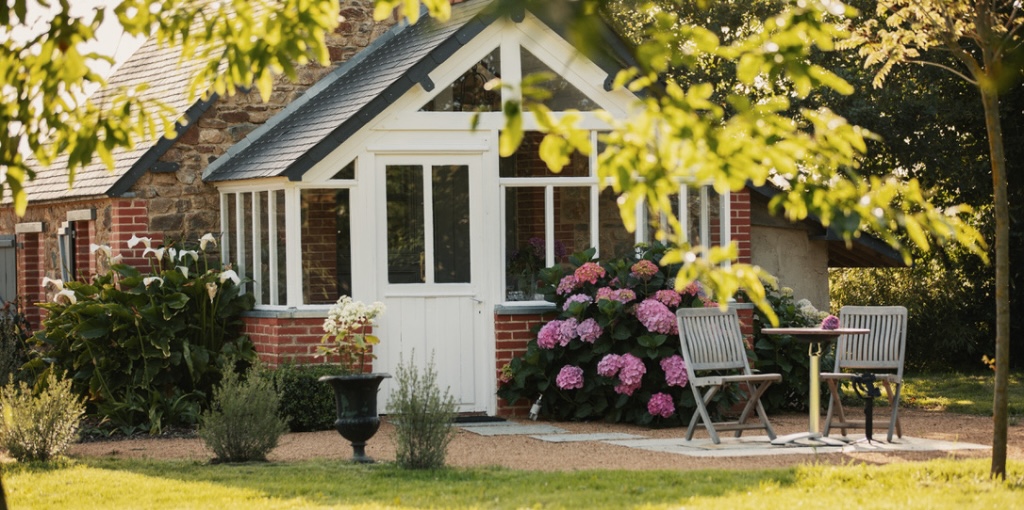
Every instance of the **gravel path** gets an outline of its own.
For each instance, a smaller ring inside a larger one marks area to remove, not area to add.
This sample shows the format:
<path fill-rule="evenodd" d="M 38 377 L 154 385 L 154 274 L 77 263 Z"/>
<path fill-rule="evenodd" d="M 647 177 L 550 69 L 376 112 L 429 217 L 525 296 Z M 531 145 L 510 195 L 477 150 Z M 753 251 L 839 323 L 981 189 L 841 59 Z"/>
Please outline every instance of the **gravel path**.
<path fill-rule="evenodd" d="M 791 466 L 811 462 L 827 464 L 844 464 L 852 461 L 876 464 L 925 460 L 946 457 L 965 458 L 990 457 L 990 450 L 947 452 L 922 452 L 786 455 L 733 458 L 696 458 L 683 455 L 647 451 L 597 442 L 550 443 L 526 436 L 482 436 L 459 428 L 448 452 L 448 464 L 452 466 L 501 466 L 514 469 L 541 470 L 625 469 L 629 470 L 662 469 L 684 470 L 721 468 L 736 469 L 755 469 Z M 73 445 L 70 455 L 78 457 L 132 457 L 208 461 L 213 457 L 198 438 L 147 438 L 84 443 Z M 902 410 L 900 416 L 906 436 L 991 445 L 992 418 L 914 410 Z M 268 457 L 271 462 L 286 462 L 318 458 L 329 459 L 345 459 L 351 456 L 351 447 L 334 431 L 286 434 Z M 649 429 L 635 426 L 600 423 L 560 423 L 549 423 L 572 433 L 627 433 L 653 438 L 679 438 L 685 436 L 685 429 Z M 379 461 L 394 461 L 395 455 L 393 427 L 385 419 L 377 435 L 368 442 L 367 454 Z M 779 435 L 807 430 L 807 415 L 787 414 L 770 417 Z M 1010 426 L 1009 459 L 1024 460 L 1024 425 Z M 706 433 L 699 429 L 696 437 L 706 437 Z M 883 431 L 876 431 L 876 437 L 885 437 Z"/>

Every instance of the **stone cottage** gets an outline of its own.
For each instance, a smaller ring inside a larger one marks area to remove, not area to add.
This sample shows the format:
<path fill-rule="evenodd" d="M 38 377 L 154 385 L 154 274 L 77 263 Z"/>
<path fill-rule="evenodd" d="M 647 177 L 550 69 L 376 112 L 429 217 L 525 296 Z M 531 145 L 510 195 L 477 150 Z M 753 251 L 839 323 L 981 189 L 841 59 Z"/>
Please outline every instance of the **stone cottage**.
<path fill-rule="evenodd" d="M 299 84 L 280 82 L 267 105 L 252 93 L 188 104 L 183 98 L 189 67 L 176 65 L 174 53 L 147 43 L 112 76 L 111 87 L 148 81 L 183 117 L 176 139 L 158 139 L 118 153 L 113 174 L 97 165 L 81 171 L 71 191 L 59 164 L 41 171 L 29 188 L 30 210 L 22 219 L 0 210 L 0 231 L 15 247 L 17 293 L 27 304 L 45 300 L 41 277 L 83 277 L 98 269 L 88 251 L 90 243 L 107 244 L 138 264 L 141 253 L 125 248 L 132 234 L 170 241 L 195 239 L 207 232 L 219 232 L 222 259 L 233 262 L 258 302 L 246 328 L 262 358 L 273 364 L 287 360 L 312 361 L 328 306 L 344 293 L 365 301 L 382 300 L 389 308 L 375 328 L 381 339 L 374 369 L 391 372 L 401 358 L 424 362 L 432 353 L 442 386 L 449 386 L 463 412 L 506 413 L 495 397 L 497 370 L 526 346 L 531 328 L 551 308 L 530 289 L 529 268 L 511 262 L 511 253 L 535 248 L 538 267 L 558 263 L 562 254 L 596 246 L 601 257 L 623 255 L 652 235 L 643 228 L 632 234 L 622 228 L 613 191 L 600 189 L 595 175 L 596 158 L 577 155 L 561 174 L 550 173 L 538 157 L 539 136 L 529 112 L 525 117 L 526 138 L 517 153 L 504 159 L 497 153 L 502 101 L 515 98 L 515 89 L 488 90 L 483 85 L 496 76 L 513 85 L 528 73 L 552 72 L 550 109 L 578 109 L 593 137 L 607 127 L 592 113 L 599 108 L 622 118 L 635 97 L 607 86 L 629 58 L 624 50 L 593 61 L 577 52 L 546 12 L 495 12 L 491 0 L 471 0 L 455 5 L 449 22 L 422 19 L 416 25 L 372 22 L 372 1 L 342 1 L 345 22 L 331 37 L 332 68 L 303 67 Z M 827 267 L 899 264 L 893 253 L 867 237 L 848 248 L 814 220 L 792 225 L 765 213 L 771 189 L 753 188 L 720 196 L 710 188 L 682 189 L 677 201 L 692 241 L 707 244 L 738 242 L 741 261 L 760 264 L 822 309 L 828 306 Z M 608 32 L 608 47 L 622 49 L 621 42 Z M 39 309 L 28 307 L 29 318 L 38 326 Z"/>

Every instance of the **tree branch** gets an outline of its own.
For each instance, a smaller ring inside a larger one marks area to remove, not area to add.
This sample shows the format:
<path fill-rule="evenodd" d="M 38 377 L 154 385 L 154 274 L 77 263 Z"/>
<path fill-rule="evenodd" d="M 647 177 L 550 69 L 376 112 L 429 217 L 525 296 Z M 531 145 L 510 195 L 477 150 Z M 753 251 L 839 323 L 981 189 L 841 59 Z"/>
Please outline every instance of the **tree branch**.
<path fill-rule="evenodd" d="M 908 60 L 905 62 L 923 65 L 929 65 L 943 69 L 963 79 L 969 83 L 976 86 L 978 85 L 978 81 L 951 67 L 946 65 L 924 60 Z"/>

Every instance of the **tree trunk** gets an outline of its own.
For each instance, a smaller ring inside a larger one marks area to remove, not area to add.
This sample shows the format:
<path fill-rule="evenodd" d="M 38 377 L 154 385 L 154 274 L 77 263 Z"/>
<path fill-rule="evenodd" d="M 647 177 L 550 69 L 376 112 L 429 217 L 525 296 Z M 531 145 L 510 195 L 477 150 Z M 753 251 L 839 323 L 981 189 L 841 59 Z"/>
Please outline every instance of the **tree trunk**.
<path fill-rule="evenodd" d="M 991 476 L 1005 479 L 1006 471 L 1008 428 L 1008 396 L 1010 327 L 1009 292 L 1009 210 L 1005 158 L 999 114 L 999 100 L 994 81 L 990 78 L 980 86 L 989 141 L 994 193 L 995 235 L 995 284 L 996 316 L 995 376 L 993 406 L 993 442 Z"/>

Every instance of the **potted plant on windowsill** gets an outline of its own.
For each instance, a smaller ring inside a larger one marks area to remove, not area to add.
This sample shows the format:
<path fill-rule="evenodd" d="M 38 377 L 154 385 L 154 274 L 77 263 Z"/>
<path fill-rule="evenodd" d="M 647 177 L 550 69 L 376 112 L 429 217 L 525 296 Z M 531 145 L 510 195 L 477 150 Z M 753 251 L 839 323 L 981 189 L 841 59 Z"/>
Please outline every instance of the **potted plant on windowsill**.
<path fill-rule="evenodd" d="M 374 319 L 383 314 L 385 307 L 380 301 L 367 305 L 348 296 L 342 296 L 330 309 L 324 324 L 325 333 L 317 350 L 328 360 L 337 360 L 340 374 L 320 377 L 319 381 L 329 384 L 334 391 L 337 416 L 334 427 L 353 447 L 353 461 L 359 463 L 373 463 L 372 459 L 365 454 L 365 444 L 378 430 L 380 423 L 377 407 L 377 395 L 380 383 L 390 374 L 367 372 L 376 356 L 372 353 L 372 346 L 379 343 L 379 338 L 367 332 L 372 329 Z"/>

